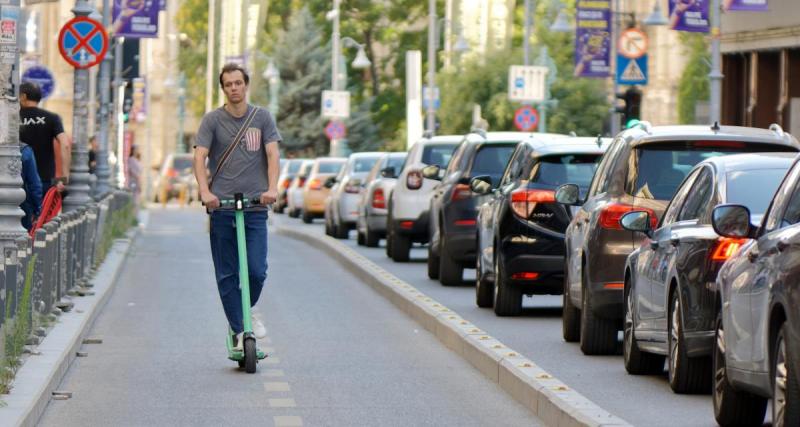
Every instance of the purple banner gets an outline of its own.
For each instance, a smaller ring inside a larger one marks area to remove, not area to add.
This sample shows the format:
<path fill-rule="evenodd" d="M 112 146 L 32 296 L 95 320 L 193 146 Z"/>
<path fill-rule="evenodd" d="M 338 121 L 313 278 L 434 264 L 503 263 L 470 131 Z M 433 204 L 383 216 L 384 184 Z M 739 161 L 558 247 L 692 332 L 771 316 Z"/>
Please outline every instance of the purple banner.
<path fill-rule="evenodd" d="M 611 13 L 610 0 L 580 0 L 577 5 L 576 22 L 575 60 L 574 77 L 586 77 L 605 78 L 609 76 L 611 70 L 610 61 L 611 42 L 610 38 L 611 22 Z"/>
<path fill-rule="evenodd" d="M 669 0 L 670 24 L 670 28 L 679 31 L 709 33 L 709 0 Z"/>
<path fill-rule="evenodd" d="M 167 1 L 169 0 L 159 0 L 159 10 L 162 11 L 166 11 L 167 9 Z"/>
<path fill-rule="evenodd" d="M 723 7 L 725 11 L 768 11 L 768 0 L 723 0 Z"/>
<path fill-rule="evenodd" d="M 159 0 L 114 0 L 113 9 L 113 22 L 110 32 L 116 37 L 143 38 L 156 38 L 158 33 Z"/>

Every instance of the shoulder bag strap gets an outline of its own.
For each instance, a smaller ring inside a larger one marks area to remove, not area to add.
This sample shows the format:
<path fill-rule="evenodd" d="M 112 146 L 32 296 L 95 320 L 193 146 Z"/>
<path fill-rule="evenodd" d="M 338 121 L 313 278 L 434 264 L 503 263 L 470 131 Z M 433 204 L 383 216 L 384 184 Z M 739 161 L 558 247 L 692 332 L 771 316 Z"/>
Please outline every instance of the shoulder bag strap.
<path fill-rule="evenodd" d="M 260 108 L 255 106 L 239 129 L 232 142 L 225 151 L 222 156 L 219 164 L 213 175 L 209 184 L 209 188 L 210 188 L 218 174 L 223 168 L 225 166 L 234 150 L 239 144 L 244 134 L 256 115 Z"/>

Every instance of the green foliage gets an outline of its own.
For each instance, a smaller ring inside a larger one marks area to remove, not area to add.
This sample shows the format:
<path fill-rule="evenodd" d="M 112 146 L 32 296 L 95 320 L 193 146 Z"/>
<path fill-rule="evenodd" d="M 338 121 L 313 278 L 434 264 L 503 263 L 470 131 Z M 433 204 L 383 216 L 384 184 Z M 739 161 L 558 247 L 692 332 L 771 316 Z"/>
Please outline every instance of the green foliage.
<path fill-rule="evenodd" d="M 102 233 L 98 247 L 95 260 L 95 265 L 100 265 L 103 261 L 108 253 L 115 239 L 123 237 L 127 231 L 137 223 L 136 216 L 136 209 L 133 202 L 129 202 L 116 212 L 109 210 L 108 217 L 105 224 L 102 229 Z"/>
<path fill-rule="evenodd" d="M 206 68 L 207 51 L 208 19 L 209 0 L 182 0 L 176 18 L 179 31 L 187 35 L 187 41 L 182 43 L 178 58 L 180 70 L 185 73 L 187 80 L 186 88 L 187 92 L 187 110 L 196 116 L 202 116 L 205 108 Z"/>
<path fill-rule="evenodd" d="M 679 120 L 681 124 L 692 124 L 696 123 L 695 113 L 697 101 L 708 101 L 710 92 L 708 76 L 710 69 L 709 42 L 703 34 L 691 33 L 680 33 L 680 39 L 684 49 L 684 53 L 689 59 L 679 82 L 678 105 Z"/>
<path fill-rule="evenodd" d="M 10 390 L 16 373 L 21 366 L 23 350 L 28 337 L 32 331 L 31 316 L 31 296 L 33 279 L 37 256 L 35 253 L 28 262 L 25 274 L 23 289 L 18 301 L 13 318 L 11 307 L 12 298 L 7 294 L 6 301 L 6 317 L 4 321 L 5 330 L 4 341 L 4 353 L 0 365 L 0 394 L 7 394 Z"/>

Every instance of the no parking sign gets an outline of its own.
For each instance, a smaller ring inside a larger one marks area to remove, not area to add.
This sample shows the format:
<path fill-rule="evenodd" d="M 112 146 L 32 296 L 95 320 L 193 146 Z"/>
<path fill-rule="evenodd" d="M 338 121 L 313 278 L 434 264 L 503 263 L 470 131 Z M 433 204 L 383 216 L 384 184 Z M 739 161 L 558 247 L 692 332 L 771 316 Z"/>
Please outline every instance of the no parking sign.
<path fill-rule="evenodd" d="M 539 120 L 538 112 L 534 108 L 530 106 L 524 106 L 516 110 L 514 119 L 514 123 L 517 128 L 521 131 L 526 132 L 534 130 L 537 127 Z"/>
<path fill-rule="evenodd" d="M 72 66 L 79 69 L 86 69 L 98 64 L 103 60 L 108 48 L 108 38 L 105 30 L 101 23 L 93 19 L 83 16 L 79 16 L 74 18 L 66 23 L 62 28 L 59 35 L 59 47 L 62 57 Z"/>

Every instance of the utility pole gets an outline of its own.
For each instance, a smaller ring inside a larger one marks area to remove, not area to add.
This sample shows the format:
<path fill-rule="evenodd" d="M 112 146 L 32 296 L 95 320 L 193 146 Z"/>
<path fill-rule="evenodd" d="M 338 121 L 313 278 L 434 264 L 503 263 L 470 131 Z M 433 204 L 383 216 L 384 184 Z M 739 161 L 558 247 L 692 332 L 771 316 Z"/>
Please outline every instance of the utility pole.
<path fill-rule="evenodd" d="M 95 191 L 95 196 L 99 198 L 106 194 L 110 189 L 110 181 L 111 173 L 108 162 L 109 152 L 109 134 L 111 105 L 110 94 L 110 83 L 111 63 L 113 56 L 108 52 L 104 58 L 100 66 L 100 102 L 98 143 L 98 147 L 96 155 L 96 168 L 95 168 L 97 179 Z M 111 9 L 110 0 L 103 0 L 103 27 L 107 29 L 111 26 Z"/>
<path fill-rule="evenodd" d="M 436 28 L 437 24 L 436 9 L 436 0 L 429 0 L 429 18 L 428 41 L 428 65 L 427 82 L 428 90 L 426 116 L 426 129 L 431 135 L 435 134 L 435 122 L 436 114 L 434 106 L 435 98 L 435 94 L 434 90 L 435 86 L 436 60 Z"/>
<path fill-rule="evenodd" d="M 525 0 L 524 5 L 525 10 L 524 39 L 523 47 L 524 49 L 524 66 L 530 66 L 530 41 L 532 29 L 532 9 L 531 0 Z"/>
<path fill-rule="evenodd" d="M 88 137 L 87 130 L 88 118 L 89 70 L 76 68 L 74 72 L 73 123 L 73 141 L 71 155 L 71 166 L 68 187 L 68 193 L 63 202 L 63 211 L 67 212 L 75 210 L 91 202 L 90 191 L 90 177 L 88 169 Z M 72 12 L 77 17 L 90 15 L 94 10 L 87 0 L 77 0 Z"/>
<path fill-rule="evenodd" d="M 615 0 L 614 8 L 611 13 L 612 13 L 611 52 L 611 60 L 614 61 L 614 72 L 612 76 L 612 102 L 610 112 L 610 125 L 611 137 L 615 137 L 621 130 L 621 121 L 616 109 L 616 104 L 617 94 L 619 87 L 616 77 L 616 69 L 619 65 L 617 59 L 617 42 L 620 32 L 620 0 Z"/>
<path fill-rule="evenodd" d="M 333 4 L 334 6 L 332 12 L 333 19 L 332 38 L 332 64 L 331 86 L 333 91 L 339 91 L 339 76 L 340 72 L 339 68 L 340 64 L 339 60 L 341 39 L 340 28 L 340 4 L 341 0 L 333 0 Z M 341 156 L 341 140 L 333 138 L 330 142 L 329 152 L 331 156 Z"/>
<path fill-rule="evenodd" d="M 117 187 L 124 188 L 126 179 L 124 167 L 125 154 L 124 151 L 124 131 L 125 125 L 123 117 L 124 91 L 126 84 L 122 77 L 124 37 L 117 37 L 115 45 L 114 62 L 114 81 L 113 81 L 115 93 L 116 141 L 116 160 L 115 167 Z"/>
<path fill-rule="evenodd" d="M 213 108 L 213 96 L 215 84 L 214 75 L 214 62 L 215 40 L 216 35 L 215 28 L 215 11 L 216 9 L 215 0 L 209 0 L 208 21 L 207 51 L 206 72 L 206 94 L 205 113 L 209 113 Z"/>
<path fill-rule="evenodd" d="M 20 81 L 19 60 L 19 50 L 16 42 L 8 44 L 0 44 L 0 51 L 7 55 L 10 60 L 3 59 L 0 63 L 0 75 L 4 76 L 0 81 L 0 103 L 3 107 L 0 116 L 0 250 L 14 246 L 14 240 L 25 233 L 20 221 L 23 211 L 18 207 L 25 199 L 21 174 L 21 163 L 19 145 L 19 113 L 18 86 Z M 4 16 L 18 16 L 15 23 L 16 37 L 22 37 L 19 32 L 20 0 L 11 0 L 6 4 L 0 6 Z"/>
<path fill-rule="evenodd" d="M 711 8 L 711 69 L 709 74 L 710 84 L 710 121 L 713 123 L 720 122 L 721 118 L 721 109 L 722 81 L 724 77 L 721 71 L 721 64 L 722 60 L 721 55 L 720 39 L 721 31 L 721 5 L 720 0 L 713 0 Z"/>

